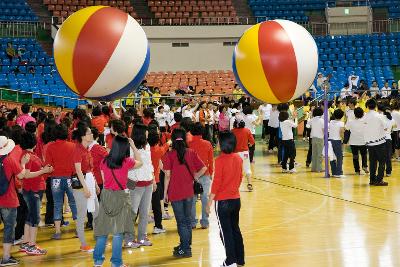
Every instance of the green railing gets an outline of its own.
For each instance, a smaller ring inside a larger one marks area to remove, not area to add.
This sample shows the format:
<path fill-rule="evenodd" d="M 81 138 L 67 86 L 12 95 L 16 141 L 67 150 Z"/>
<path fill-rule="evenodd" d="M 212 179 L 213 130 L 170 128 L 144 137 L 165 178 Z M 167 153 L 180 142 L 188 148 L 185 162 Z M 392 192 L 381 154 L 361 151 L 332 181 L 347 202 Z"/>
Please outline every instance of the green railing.
<path fill-rule="evenodd" d="M 4 21 L 0 21 L 0 37 L 38 37 L 40 33 L 44 31 L 46 27 L 46 24 L 42 22 L 22 22 Z"/>

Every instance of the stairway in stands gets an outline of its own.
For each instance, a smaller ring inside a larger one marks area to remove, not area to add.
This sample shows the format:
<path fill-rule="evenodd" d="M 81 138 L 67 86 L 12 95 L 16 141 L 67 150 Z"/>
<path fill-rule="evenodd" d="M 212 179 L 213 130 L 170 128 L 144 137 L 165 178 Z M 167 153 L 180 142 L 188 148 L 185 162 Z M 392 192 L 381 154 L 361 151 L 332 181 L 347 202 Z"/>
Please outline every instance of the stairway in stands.
<path fill-rule="evenodd" d="M 249 24 L 255 24 L 256 22 L 256 21 L 253 16 L 251 9 L 247 0 L 232 0 L 232 3 L 236 11 L 237 15 L 237 17 L 243 18 L 249 18 Z"/>
<path fill-rule="evenodd" d="M 389 16 L 387 7 L 383 8 L 374 8 L 373 11 L 373 21 L 381 21 L 381 22 L 375 23 L 373 24 L 374 28 L 373 31 L 376 32 L 388 32 L 388 24 L 385 22 L 382 21 L 388 21 Z"/>
<path fill-rule="evenodd" d="M 142 18 L 154 18 L 154 14 L 150 11 L 150 9 L 148 5 L 148 1 L 146 0 L 131 0 L 131 3 L 135 11 L 141 19 Z"/>

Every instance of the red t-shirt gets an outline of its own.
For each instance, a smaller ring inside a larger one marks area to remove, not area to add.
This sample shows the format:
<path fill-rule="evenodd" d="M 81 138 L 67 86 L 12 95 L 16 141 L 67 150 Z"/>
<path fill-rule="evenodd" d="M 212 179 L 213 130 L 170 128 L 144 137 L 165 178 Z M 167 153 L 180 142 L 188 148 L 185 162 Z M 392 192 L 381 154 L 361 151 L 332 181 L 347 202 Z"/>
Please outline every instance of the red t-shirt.
<path fill-rule="evenodd" d="M 44 124 L 43 122 L 41 123 L 37 126 L 37 136 L 38 138 L 41 137 L 44 131 Z"/>
<path fill-rule="evenodd" d="M 15 159 L 9 154 L 3 161 L 3 165 L 4 171 L 6 176 L 10 182 L 7 192 L 4 195 L 0 196 L 0 207 L 7 208 L 16 208 L 19 206 L 19 202 L 16 190 L 16 186 L 15 181 L 19 180 L 16 176 L 22 172 L 22 168 L 19 161 L 15 161 Z"/>
<path fill-rule="evenodd" d="M 134 159 L 127 157 L 123 162 L 122 167 L 118 169 L 113 169 L 116 180 L 117 178 L 118 180 L 121 185 L 123 189 L 127 189 L 128 171 L 134 167 L 135 163 Z M 110 168 L 107 165 L 105 161 L 102 161 L 100 165 L 100 169 L 103 173 L 104 177 L 104 189 L 107 189 L 116 191 L 121 190 L 114 178 Z"/>
<path fill-rule="evenodd" d="M 31 191 L 36 192 L 47 189 L 46 188 L 45 181 L 45 177 L 43 175 L 33 178 L 27 178 L 23 179 L 23 184 L 22 188 L 26 191 Z M 43 162 L 36 154 L 29 151 L 26 151 L 26 153 L 30 154 L 30 160 L 25 166 L 25 168 L 30 170 L 30 172 L 33 172 L 40 171 L 43 166 Z"/>
<path fill-rule="evenodd" d="M 20 145 L 15 145 L 14 149 L 9 153 L 10 157 L 12 157 L 15 162 L 17 162 L 17 164 L 21 164 L 20 163 L 23 153 L 23 151 Z M 22 188 L 22 181 L 19 179 L 15 179 L 15 184 L 18 190 Z"/>
<path fill-rule="evenodd" d="M 237 153 L 227 154 L 222 153 L 215 161 L 215 172 L 213 182 L 211 188 L 211 193 L 215 194 L 215 200 L 220 200 L 235 199 L 240 198 L 239 189 L 242 179 L 242 160 Z"/>
<path fill-rule="evenodd" d="M 104 133 L 104 129 L 108 122 L 106 117 L 102 115 L 94 117 L 91 121 L 92 126 L 96 128 L 98 130 L 99 134 L 103 134 Z"/>
<path fill-rule="evenodd" d="M 169 145 L 167 144 L 165 144 L 161 146 L 157 144 L 157 145 L 150 147 L 151 154 L 151 158 L 154 171 L 154 175 L 156 183 L 159 183 L 160 181 L 159 177 L 160 173 L 160 161 L 165 154 L 168 150 L 169 149 Z"/>
<path fill-rule="evenodd" d="M 12 127 L 16 125 L 16 122 L 14 121 L 7 121 L 7 127 Z"/>
<path fill-rule="evenodd" d="M 72 156 L 72 160 L 74 173 L 76 173 L 75 167 L 75 163 L 81 163 L 81 170 L 83 174 L 90 173 L 88 172 L 93 172 L 93 160 L 90 151 L 86 148 L 80 143 L 76 143 L 74 151 Z"/>
<path fill-rule="evenodd" d="M 103 184 L 103 180 L 101 176 L 100 167 L 100 165 L 101 163 L 108 154 L 107 150 L 102 146 L 98 144 L 95 144 L 90 150 L 91 155 L 93 160 L 93 173 L 97 182 L 97 184 Z"/>
<path fill-rule="evenodd" d="M 107 134 L 109 135 L 106 135 L 105 139 L 106 147 L 110 149 L 112 148 L 112 144 L 114 136 L 111 134 Z"/>
<path fill-rule="evenodd" d="M 45 165 L 50 164 L 55 170 L 48 176 L 53 177 L 71 177 L 75 173 L 75 169 L 73 167 L 72 159 L 73 153 L 75 149 L 76 144 L 68 141 L 62 140 L 57 140 L 54 142 L 49 143 L 46 149 L 45 156 Z"/>
<path fill-rule="evenodd" d="M 193 149 L 198 155 L 203 162 L 207 167 L 208 169 L 206 173 L 204 174 L 208 175 L 212 175 L 213 173 L 213 164 L 214 166 L 213 157 L 213 148 L 210 142 L 206 140 L 202 139 L 202 137 L 200 136 L 193 136 L 192 141 L 188 143 L 189 148 Z"/>
<path fill-rule="evenodd" d="M 173 150 L 165 154 L 162 160 L 163 164 L 163 169 L 171 171 L 171 173 L 168 191 L 168 196 L 169 200 L 174 201 L 178 201 L 189 198 L 189 197 L 193 197 L 194 193 L 193 188 L 194 174 L 204 167 L 204 164 L 198 156 L 196 152 L 191 149 L 187 149 L 185 155 L 185 160 L 190 169 L 191 173 L 190 173 L 185 164 L 180 164 L 177 154 L 176 150 Z"/>
<path fill-rule="evenodd" d="M 253 136 L 248 128 L 234 128 L 232 131 L 232 133 L 236 136 L 237 142 L 236 149 L 235 147 L 235 152 L 240 152 L 247 151 L 249 150 L 248 146 L 250 145 L 248 144 L 254 145 L 255 141 Z"/>
<path fill-rule="evenodd" d="M 171 138 L 171 134 L 166 132 L 163 132 L 161 135 L 160 143 L 163 144 L 167 143 L 170 138 Z"/>
<path fill-rule="evenodd" d="M 180 122 L 177 122 L 171 126 L 170 129 L 171 132 L 175 129 L 180 127 Z"/>
<path fill-rule="evenodd" d="M 153 119 L 151 118 L 143 117 L 142 120 L 143 124 L 147 126 L 148 126 Z"/>

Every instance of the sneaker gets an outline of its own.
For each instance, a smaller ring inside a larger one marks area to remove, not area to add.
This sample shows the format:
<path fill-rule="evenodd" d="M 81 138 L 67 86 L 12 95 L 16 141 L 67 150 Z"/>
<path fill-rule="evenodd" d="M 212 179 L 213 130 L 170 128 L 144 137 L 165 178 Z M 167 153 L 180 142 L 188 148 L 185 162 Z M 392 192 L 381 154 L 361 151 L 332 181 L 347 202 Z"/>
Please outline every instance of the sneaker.
<path fill-rule="evenodd" d="M 286 169 L 282 169 L 282 173 L 287 173 L 289 171 Z"/>
<path fill-rule="evenodd" d="M 178 246 L 174 247 L 173 250 L 175 252 L 179 250 L 181 250 L 179 249 L 181 248 L 179 244 Z"/>
<path fill-rule="evenodd" d="M 152 245 L 151 241 L 150 241 L 146 239 L 144 240 L 140 240 L 139 242 L 140 246 L 152 246 Z"/>
<path fill-rule="evenodd" d="M 22 243 L 23 241 L 23 235 L 20 239 L 16 240 L 15 240 L 13 244 L 16 245 L 18 245 Z"/>
<path fill-rule="evenodd" d="M 153 234 L 159 234 L 164 233 L 167 231 L 163 228 L 160 228 L 154 227 Z"/>
<path fill-rule="evenodd" d="M 90 253 L 94 251 L 95 250 L 91 247 L 87 245 L 86 246 L 82 246 L 80 247 L 80 251 L 85 252 L 86 252 Z"/>
<path fill-rule="evenodd" d="M 385 175 L 387 176 L 385 177 L 390 177 L 392 175 L 389 173 Z"/>
<path fill-rule="evenodd" d="M 40 247 L 33 245 L 35 246 L 29 246 L 26 250 L 26 254 L 30 256 L 42 255 L 46 255 L 47 253 L 47 251 L 43 249 L 40 248 Z"/>
<path fill-rule="evenodd" d="M 86 230 L 87 229 L 93 230 L 93 224 L 88 222 L 87 222 L 85 226 Z"/>
<path fill-rule="evenodd" d="M 61 233 L 55 233 L 54 235 L 53 233 L 52 239 L 57 240 L 61 240 Z"/>
<path fill-rule="evenodd" d="M 169 220 L 173 219 L 173 216 L 171 215 L 166 211 L 162 216 L 162 219 L 165 220 Z"/>
<path fill-rule="evenodd" d="M 21 244 L 20 245 L 19 252 L 26 252 L 26 251 L 29 247 L 29 243 L 23 243 Z"/>
<path fill-rule="evenodd" d="M 208 229 L 210 227 L 207 225 L 203 225 L 202 224 L 201 229 Z"/>
<path fill-rule="evenodd" d="M 61 227 L 65 227 L 69 226 L 70 222 L 68 221 L 64 221 L 61 226 Z"/>
<path fill-rule="evenodd" d="M 124 243 L 124 248 L 130 248 L 135 249 L 140 247 L 141 245 L 140 243 L 133 241 L 132 242 Z"/>
<path fill-rule="evenodd" d="M 192 253 L 193 252 L 189 251 L 186 252 L 181 249 L 174 251 L 173 256 L 179 258 L 188 258 L 192 257 Z"/>
<path fill-rule="evenodd" d="M 361 175 L 361 172 L 359 171 L 354 173 L 356 174 L 354 175 Z"/>
<path fill-rule="evenodd" d="M 376 186 L 388 186 L 388 182 L 386 182 L 382 180 L 383 181 L 380 181 L 373 184 Z"/>
<path fill-rule="evenodd" d="M 291 168 L 288 172 L 288 173 L 292 173 L 290 174 L 295 173 L 298 171 L 294 168 L 292 170 Z"/>
<path fill-rule="evenodd" d="M 362 168 L 367 175 L 369 172 L 369 171 L 368 167 L 364 167 Z"/>
<path fill-rule="evenodd" d="M 4 259 L 1 260 L 0 265 L 1 266 L 9 266 L 18 265 L 19 263 L 20 262 L 16 259 L 12 257 L 10 257 L 10 258 L 6 260 Z"/>
<path fill-rule="evenodd" d="M 228 265 L 223 264 L 225 265 L 221 265 L 221 267 L 235 267 L 239 266 L 235 263 Z"/>

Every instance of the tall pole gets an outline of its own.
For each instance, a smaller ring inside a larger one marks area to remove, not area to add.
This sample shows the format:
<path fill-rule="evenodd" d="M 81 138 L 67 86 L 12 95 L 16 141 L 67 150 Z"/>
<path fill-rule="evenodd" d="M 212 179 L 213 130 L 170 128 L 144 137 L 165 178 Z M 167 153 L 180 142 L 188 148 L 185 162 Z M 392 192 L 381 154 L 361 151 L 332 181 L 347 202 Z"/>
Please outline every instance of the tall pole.
<path fill-rule="evenodd" d="M 328 87 L 326 84 L 324 87 L 324 147 L 325 151 L 324 155 L 325 159 L 325 178 L 329 178 L 330 177 L 329 172 L 329 159 L 328 152 L 329 148 L 328 137 L 328 126 L 329 122 L 328 117 L 329 119 L 328 112 L 329 114 L 328 103 L 328 97 L 327 90 L 328 92 Z"/>

